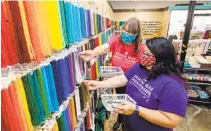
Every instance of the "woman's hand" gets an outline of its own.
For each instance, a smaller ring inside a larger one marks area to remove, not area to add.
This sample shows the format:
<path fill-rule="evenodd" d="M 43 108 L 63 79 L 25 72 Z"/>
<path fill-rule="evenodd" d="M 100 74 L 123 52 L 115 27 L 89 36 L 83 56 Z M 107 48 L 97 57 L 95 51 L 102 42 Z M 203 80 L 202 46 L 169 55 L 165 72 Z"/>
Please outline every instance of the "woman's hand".
<path fill-rule="evenodd" d="M 132 103 L 128 102 L 124 102 L 119 106 L 115 106 L 114 108 L 114 112 L 125 115 L 130 115 L 134 113 L 135 107 L 136 105 Z"/>
<path fill-rule="evenodd" d="M 86 61 L 88 61 L 95 57 L 95 55 L 94 51 L 90 50 L 86 50 L 86 51 L 80 53 L 80 56 Z"/>
<path fill-rule="evenodd" d="M 97 90 L 95 89 L 99 88 L 99 81 L 89 80 L 85 80 L 84 83 L 89 90 Z"/>

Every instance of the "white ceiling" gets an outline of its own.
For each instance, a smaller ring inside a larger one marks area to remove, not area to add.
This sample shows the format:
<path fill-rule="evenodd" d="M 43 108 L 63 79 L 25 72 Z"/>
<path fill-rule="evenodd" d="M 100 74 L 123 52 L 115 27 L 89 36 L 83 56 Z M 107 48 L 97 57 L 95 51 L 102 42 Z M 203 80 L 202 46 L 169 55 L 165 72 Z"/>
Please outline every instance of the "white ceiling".
<path fill-rule="evenodd" d="M 173 6 L 177 4 L 187 4 L 190 2 L 187 0 L 161 0 L 163 1 L 159 0 L 156 1 L 150 0 L 145 1 L 147 0 L 108 0 L 108 1 L 111 5 L 114 10 L 125 9 L 155 9 L 164 8 L 169 6 Z M 197 3 L 203 3 L 203 1 L 197 1 Z"/>

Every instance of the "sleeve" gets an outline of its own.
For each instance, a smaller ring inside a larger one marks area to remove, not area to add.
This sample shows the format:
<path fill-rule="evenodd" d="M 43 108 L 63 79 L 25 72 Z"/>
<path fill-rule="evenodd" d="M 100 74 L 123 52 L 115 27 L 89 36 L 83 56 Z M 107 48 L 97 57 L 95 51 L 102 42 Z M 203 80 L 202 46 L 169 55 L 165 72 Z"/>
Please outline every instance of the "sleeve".
<path fill-rule="evenodd" d="M 113 36 L 108 42 L 110 51 L 113 53 L 114 52 L 117 45 L 116 45 L 118 42 L 118 37 L 117 36 Z"/>
<path fill-rule="evenodd" d="M 186 93 L 178 83 L 174 82 L 170 82 L 166 84 L 162 92 L 161 93 L 159 101 L 159 109 L 163 111 L 168 112 L 179 115 L 185 117 L 186 113 L 186 109 L 188 102 L 188 97 Z"/>
<path fill-rule="evenodd" d="M 129 70 L 124 73 L 124 74 L 128 81 L 137 73 L 137 70 L 140 70 L 139 64 L 136 64 L 132 66 Z"/>

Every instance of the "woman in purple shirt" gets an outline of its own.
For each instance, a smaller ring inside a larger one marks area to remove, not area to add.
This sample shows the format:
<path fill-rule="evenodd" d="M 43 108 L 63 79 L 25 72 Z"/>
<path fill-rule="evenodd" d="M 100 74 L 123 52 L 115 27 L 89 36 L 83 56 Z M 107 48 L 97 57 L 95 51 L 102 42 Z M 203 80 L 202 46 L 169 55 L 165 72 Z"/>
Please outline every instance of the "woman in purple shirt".
<path fill-rule="evenodd" d="M 115 108 L 115 112 L 125 115 L 124 119 L 124 123 L 126 131 L 171 131 L 184 119 L 186 112 L 186 108 L 188 101 L 188 97 L 185 91 L 184 86 L 184 82 L 181 77 L 178 67 L 176 64 L 175 50 L 173 46 L 170 41 L 165 38 L 161 37 L 159 38 L 154 38 L 146 41 L 146 43 L 143 54 L 140 58 L 140 64 L 136 64 L 124 74 L 119 76 L 114 77 L 104 81 L 85 81 L 86 85 L 90 90 L 94 90 L 100 88 L 116 88 L 121 87 L 126 85 L 126 93 L 132 98 L 136 101 L 136 105 L 128 102 L 122 103 L 123 104 Z"/>

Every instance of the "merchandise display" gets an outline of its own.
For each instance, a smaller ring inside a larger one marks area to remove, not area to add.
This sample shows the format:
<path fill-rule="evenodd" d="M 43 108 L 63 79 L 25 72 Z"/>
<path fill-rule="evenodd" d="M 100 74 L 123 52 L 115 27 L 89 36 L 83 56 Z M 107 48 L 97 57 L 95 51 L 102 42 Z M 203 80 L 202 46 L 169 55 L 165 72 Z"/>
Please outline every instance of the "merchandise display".
<path fill-rule="evenodd" d="M 211 97 L 207 90 L 209 85 L 211 85 L 211 79 L 210 70 L 209 66 L 205 66 L 200 63 L 200 67 L 192 66 L 191 63 L 185 62 L 184 67 L 184 71 L 183 76 L 186 81 L 187 81 L 188 85 L 186 90 L 189 97 L 191 103 L 207 105 L 211 106 Z M 189 60 L 189 56 L 187 56 L 188 58 Z M 200 60 L 203 61 L 203 59 Z M 205 59 L 204 56 L 203 58 Z"/>
<path fill-rule="evenodd" d="M 82 51 L 92 49 L 105 43 L 113 32 L 115 28 L 112 20 L 95 13 L 91 10 L 80 7 L 70 2 L 58 1 L 45 2 L 11 1 L 2 1 L 1 4 L 3 8 L 3 15 L 2 24 L 4 24 L 2 35 L 2 82 L 1 96 L 2 106 L 2 129 L 5 130 L 25 131 L 40 130 L 65 131 L 74 130 L 81 126 L 80 123 L 84 123 L 82 127 L 90 130 L 94 129 L 94 123 L 95 101 L 93 97 L 82 83 L 79 87 L 76 86 L 86 79 L 98 79 L 100 68 L 104 63 L 105 55 L 98 57 L 95 62 L 91 64 L 82 60 L 79 55 Z M 51 14 L 46 17 L 44 22 L 41 18 L 44 18 L 45 14 Z M 76 15 L 78 19 L 73 19 Z M 94 34 L 92 30 L 96 30 Z M 78 33 L 72 33 L 76 31 Z M 7 37 L 9 33 L 10 37 Z"/>
<path fill-rule="evenodd" d="M 204 32 L 204 37 L 202 38 L 207 39 L 211 39 L 211 30 L 206 30 L 205 34 Z"/>
<path fill-rule="evenodd" d="M 211 75 L 203 74 L 196 74 L 188 73 L 184 73 L 183 76 L 186 80 L 192 81 L 205 82 L 211 82 Z"/>
<path fill-rule="evenodd" d="M 195 91 L 191 88 L 186 90 L 188 95 L 190 99 L 194 99 L 198 98 L 198 95 L 196 91 Z"/>
<path fill-rule="evenodd" d="M 115 21 L 115 25 L 118 26 L 123 26 L 125 23 L 125 21 Z"/>
<path fill-rule="evenodd" d="M 197 85 L 189 84 L 188 87 L 189 88 L 185 90 L 187 91 L 189 98 L 190 96 L 191 101 L 192 99 L 197 100 L 198 99 L 203 101 L 204 100 L 209 100 L 209 96 L 208 93 L 198 86 Z"/>
<path fill-rule="evenodd" d="M 53 1 L 49 2 L 35 1 L 1 1 L 2 9 L 2 19 L 1 21 L 3 25 L 2 28 L 2 64 L 2 68 L 19 63 L 30 63 L 31 61 L 35 61 L 39 62 L 43 60 L 48 56 L 52 55 L 53 51 L 59 51 L 65 48 L 69 48 L 69 46 L 93 35 L 105 31 L 113 26 L 114 26 L 114 22 L 108 18 L 104 17 L 101 15 L 97 14 L 92 11 L 78 6 L 68 1 Z M 93 30 L 97 30 L 94 34 L 90 32 Z M 99 24 L 94 24 L 95 21 Z M 76 17 L 76 19 L 72 18 Z"/>
<path fill-rule="evenodd" d="M 183 76 L 186 81 L 188 85 L 186 90 L 188 95 L 190 99 L 190 103 L 201 104 L 209 105 L 211 108 L 211 98 L 210 94 L 206 91 L 207 86 L 211 85 L 211 77 L 210 73 L 211 69 L 210 53 L 210 46 L 211 40 L 209 39 L 193 39 L 195 40 L 189 40 L 189 44 L 188 44 L 186 56 L 184 64 L 184 69 Z M 180 40 L 173 40 L 173 44 L 178 55 L 178 58 L 180 58 L 181 51 L 182 45 L 182 41 Z M 200 35 L 200 38 L 202 34 L 200 33 L 195 33 L 196 35 Z M 191 39 L 194 37 L 192 32 Z M 199 36 L 194 36 L 197 37 Z"/>
<path fill-rule="evenodd" d="M 184 64 L 184 71 L 183 76 L 189 85 L 186 91 L 190 99 L 191 104 L 192 103 L 209 105 L 210 107 L 211 103 L 211 98 L 210 94 L 206 91 L 207 86 L 211 85 L 211 81 L 210 68 L 211 66 L 210 61 L 209 57 L 210 58 L 209 54 L 206 53 L 210 51 L 209 50 L 208 48 L 207 52 L 204 52 L 205 55 L 189 55 L 187 54 L 185 63 Z M 210 46 L 209 44 L 208 47 Z"/>
<path fill-rule="evenodd" d="M 187 68 L 191 67 L 192 68 L 201 68 L 199 67 L 204 68 L 210 68 L 211 67 L 211 63 L 209 59 L 211 57 L 206 55 L 204 56 L 187 56 L 186 59 L 185 67 Z"/>
<path fill-rule="evenodd" d="M 206 54 L 206 53 L 208 50 L 210 42 L 210 40 L 201 39 L 197 39 L 195 40 L 190 40 L 188 45 L 187 52 L 187 56 L 199 56 L 205 54 Z M 173 44 L 175 48 L 177 54 L 181 54 L 182 44 L 182 40 L 173 40 Z"/>
<path fill-rule="evenodd" d="M 92 43 L 86 43 L 81 46 L 77 47 L 73 52 L 68 52 L 67 50 L 60 54 L 64 56 L 57 56 L 54 61 L 48 62 L 37 66 L 31 65 L 31 69 L 24 70 L 25 65 L 18 67 L 11 71 L 18 76 L 22 76 L 16 81 L 15 79 L 9 86 L 7 90 L 7 88 L 2 89 L 2 96 L 11 90 L 18 96 L 20 96 L 19 92 L 13 90 L 14 87 L 18 88 L 22 87 L 24 91 L 25 99 L 26 103 L 20 103 L 20 99 L 16 99 L 12 97 L 8 97 L 9 101 L 14 103 L 18 103 L 20 107 L 18 109 L 25 107 L 29 107 L 23 110 L 25 114 L 30 114 L 26 117 L 31 124 L 31 126 L 24 128 L 28 128 L 27 130 L 33 130 L 32 124 L 34 126 L 38 126 L 45 120 L 50 117 L 51 113 L 56 112 L 60 109 L 59 105 L 62 105 L 64 101 L 67 101 L 70 93 L 71 94 L 74 92 L 76 83 L 82 78 L 76 76 L 92 76 L 97 73 L 98 69 L 101 64 L 100 60 L 97 66 L 96 64 L 98 61 L 91 67 L 92 69 L 89 73 L 87 70 L 86 65 L 79 57 L 77 52 L 81 51 L 86 47 L 91 47 L 91 44 Z M 79 99 L 75 99 L 77 105 L 75 110 L 79 110 L 80 111 L 74 114 L 71 114 L 71 118 L 76 116 L 80 116 L 82 110 L 87 107 L 87 101 L 89 106 L 91 103 L 89 96 L 89 92 L 82 84 L 79 88 L 79 93 L 74 97 L 79 97 Z M 57 122 L 59 129 L 64 128 L 68 128 L 62 126 L 64 119 L 61 117 Z M 2 111 L 7 111 L 11 105 L 5 103 L 2 107 Z M 6 123 L 7 122 L 11 121 L 12 117 L 10 118 L 8 113 L 8 116 L 4 116 L 3 119 Z M 17 118 L 23 119 L 20 114 L 23 111 L 16 112 Z M 17 127 L 9 127 L 9 125 L 1 125 L 6 129 L 12 129 Z M 67 110 L 63 115 L 66 117 L 70 115 Z M 92 44 L 95 48 L 97 42 L 95 40 Z M 76 126 L 76 121 L 71 119 L 74 124 L 74 129 Z M 24 125 L 24 121 L 23 124 L 17 124 L 20 126 Z M 78 104 L 81 107 L 78 109 Z M 1 101 L 8 101 L 3 99 Z M 34 70 L 35 66 L 37 68 Z M 25 127 L 21 127 L 19 128 L 23 128 Z M 88 97 L 81 97 L 86 96 Z M 25 73 L 25 75 L 22 74 Z"/>

